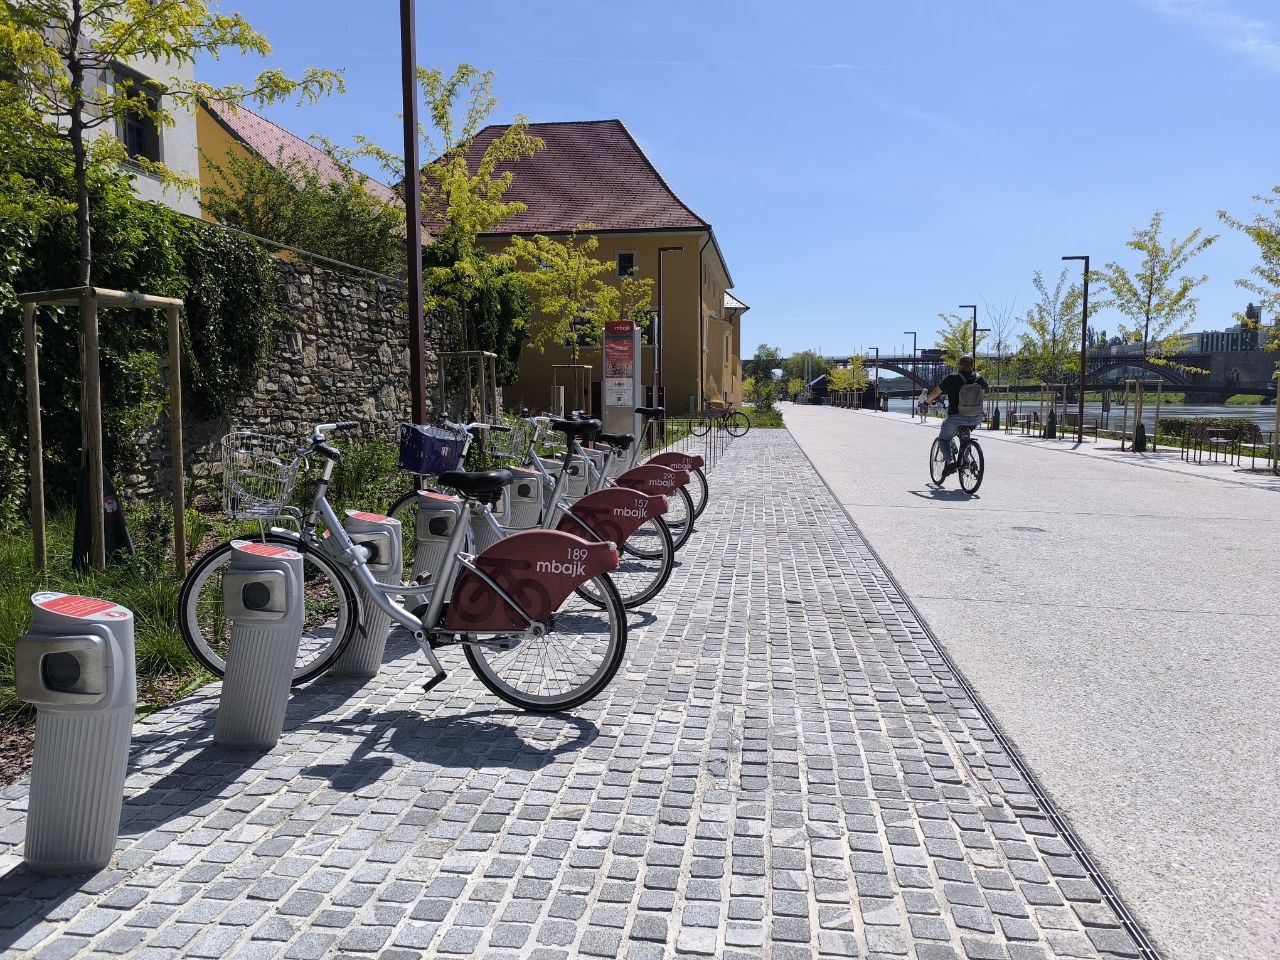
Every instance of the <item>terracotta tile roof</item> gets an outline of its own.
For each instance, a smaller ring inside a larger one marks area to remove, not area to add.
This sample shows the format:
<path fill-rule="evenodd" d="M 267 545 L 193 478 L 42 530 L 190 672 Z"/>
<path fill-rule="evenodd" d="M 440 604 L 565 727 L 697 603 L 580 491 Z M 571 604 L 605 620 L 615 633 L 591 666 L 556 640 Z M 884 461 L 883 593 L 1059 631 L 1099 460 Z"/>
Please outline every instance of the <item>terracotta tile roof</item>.
<path fill-rule="evenodd" d="M 545 141 L 545 148 L 532 157 L 509 166 L 516 176 L 505 198 L 526 203 L 527 211 L 504 223 L 494 235 L 568 232 L 585 223 L 593 223 L 598 231 L 621 231 L 678 229 L 709 229 L 709 225 L 680 200 L 654 167 L 620 120 L 538 123 L 529 124 L 529 132 Z M 469 146 L 468 156 L 473 168 L 489 144 L 508 127 L 494 124 L 481 130 Z"/>
<path fill-rule="evenodd" d="M 314 145 L 242 106 L 237 107 L 210 101 L 206 106 L 210 113 L 237 139 L 268 163 L 274 165 L 282 161 L 298 160 L 309 165 L 327 180 L 337 181 L 341 179 L 343 167 Z M 365 185 L 370 194 L 388 203 L 401 204 L 400 197 L 393 189 L 365 175 Z"/>

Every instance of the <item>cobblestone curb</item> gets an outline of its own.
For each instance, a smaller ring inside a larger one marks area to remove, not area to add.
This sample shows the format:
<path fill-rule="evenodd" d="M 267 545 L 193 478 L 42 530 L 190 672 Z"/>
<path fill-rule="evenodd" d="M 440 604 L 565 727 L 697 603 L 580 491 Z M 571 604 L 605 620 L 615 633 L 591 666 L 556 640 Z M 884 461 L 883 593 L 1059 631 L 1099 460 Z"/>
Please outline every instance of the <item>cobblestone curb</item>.
<path fill-rule="evenodd" d="M 512 712 L 488 695 L 457 657 L 448 681 L 427 696 L 418 687 L 424 672 L 412 643 L 392 638 L 382 676 L 370 683 L 322 679 L 294 695 L 281 744 L 267 756 L 219 752 L 210 742 L 218 689 L 213 686 L 136 728 L 121 842 L 112 868 L 91 878 L 39 878 L 14 865 L 0 881 L 0 950 L 22 957 L 537 957 L 913 958 L 917 960 L 1136 957 L 1138 952 L 943 658 L 787 432 L 755 430 L 732 446 L 712 475 L 712 500 L 664 595 L 649 613 L 634 618 L 627 662 L 606 694 L 573 716 L 535 717 Z M 0 865 L 20 853 L 26 783 L 0 794 Z"/>

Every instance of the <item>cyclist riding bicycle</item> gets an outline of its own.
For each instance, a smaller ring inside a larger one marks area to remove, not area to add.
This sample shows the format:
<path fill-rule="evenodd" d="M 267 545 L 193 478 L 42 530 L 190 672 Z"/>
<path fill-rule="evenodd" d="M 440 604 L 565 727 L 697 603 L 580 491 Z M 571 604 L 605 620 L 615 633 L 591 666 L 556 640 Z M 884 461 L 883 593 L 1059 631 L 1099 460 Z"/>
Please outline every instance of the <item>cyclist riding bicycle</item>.
<path fill-rule="evenodd" d="M 928 394 L 927 402 L 932 403 L 946 393 L 948 404 L 948 414 L 941 426 L 939 437 L 946 461 L 943 479 L 955 472 L 957 468 L 954 458 L 952 444 L 962 427 L 971 428 L 981 426 L 984 420 L 984 400 L 989 384 L 981 375 L 975 372 L 975 361 L 973 356 L 965 355 L 959 359 L 958 372 L 948 376 Z"/>

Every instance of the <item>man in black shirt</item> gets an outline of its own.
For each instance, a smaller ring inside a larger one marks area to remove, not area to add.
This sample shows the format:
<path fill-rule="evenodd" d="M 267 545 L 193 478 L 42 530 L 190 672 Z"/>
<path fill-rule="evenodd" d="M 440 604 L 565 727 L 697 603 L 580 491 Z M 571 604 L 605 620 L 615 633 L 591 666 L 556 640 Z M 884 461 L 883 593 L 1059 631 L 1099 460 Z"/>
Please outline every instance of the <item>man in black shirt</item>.
<path fill-rule="evenodd" d="M 956 438 L 960 427 L 979 427 L 984 421 L 984 410 L 983 403 L 989 384 L 982 376 L 976 373 L 974 356 L 966 355 L 959 359 L 958 372 L 947 376 L 928 396 L 928 402 L 932 403 L 945 393 L 948 400 L 948 415 L 943 421 L 939 436 L 946 463 L 943 479 L 955 472 L 957 466 L 953 461 L 952 441 Z"/>

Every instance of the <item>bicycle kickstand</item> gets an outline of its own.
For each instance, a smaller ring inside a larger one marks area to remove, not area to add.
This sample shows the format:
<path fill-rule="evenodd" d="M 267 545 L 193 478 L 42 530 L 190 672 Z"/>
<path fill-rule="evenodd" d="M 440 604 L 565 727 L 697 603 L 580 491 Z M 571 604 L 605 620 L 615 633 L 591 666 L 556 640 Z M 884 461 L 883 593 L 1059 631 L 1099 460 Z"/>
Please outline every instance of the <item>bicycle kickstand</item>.
<path fill-rule="evenodd" d="M 446 679 L 447 673 L 436 656 L 424 631 L 417 631 L 414 637 L 434 672 L 432 676 L 422 684 L 424 694 L 429 692 Z"/>

